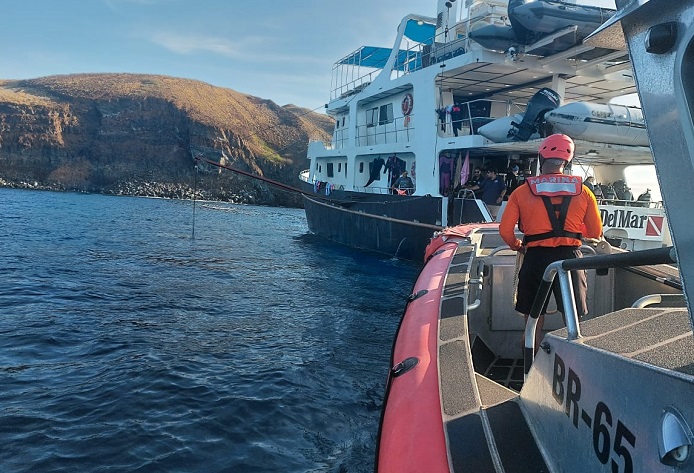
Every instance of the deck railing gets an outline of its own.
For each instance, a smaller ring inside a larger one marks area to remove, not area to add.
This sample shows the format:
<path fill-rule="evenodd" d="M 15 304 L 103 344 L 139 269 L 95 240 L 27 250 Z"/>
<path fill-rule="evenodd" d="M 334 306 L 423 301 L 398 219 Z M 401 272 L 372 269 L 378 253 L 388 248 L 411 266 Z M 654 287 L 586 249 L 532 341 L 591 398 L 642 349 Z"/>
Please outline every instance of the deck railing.
<path fill-rule="evenodd" d="M 400 77 L 433 65 L 465 53 L 469 48 L 469 39 L 465 37 L 456 38 L 448 41 L 444 32 L 422 43 L 417 43 L 406 49 L 400 50 L 391 72 L 391 78 Z M 346 56 L 351 60 L 347 63 L 345 57 L 333 65 L 333 74 L 330 98 L 331 100 L 347 98 L 359 92 L 373 81 L 375 77 L 382 73 L 382 69 L 366 66 L 355 56 L 356 52 Z M 369 71 L 362 74 L 362 68 Z"/>
<path fill-rule="evenodd" d="M 409 142 L 413 140 L 415 136 L 412 121 L 414 114 L 408 116 L 395 118 L 389 123 L 385 123 L 369 125 L 357 125 L 355 146 L 365 146 Z"/>
<path fill-rule="evenodd" d="M 596 196 L 597 201 L 599 205 L 612 205 L 616 206 L 637 207 L 646 208 L 663 209 L 663 201 L 650 201 L 628 200 L 613 199 L 607 198 L 603 198 Z"/>

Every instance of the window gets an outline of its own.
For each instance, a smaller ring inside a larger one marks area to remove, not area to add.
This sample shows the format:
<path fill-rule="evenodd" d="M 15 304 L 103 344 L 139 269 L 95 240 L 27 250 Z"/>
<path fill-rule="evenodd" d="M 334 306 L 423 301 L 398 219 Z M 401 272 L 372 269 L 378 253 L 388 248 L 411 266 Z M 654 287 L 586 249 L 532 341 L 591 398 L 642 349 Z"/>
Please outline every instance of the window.
<path fill-rule="evenodd" d="M 650 165 L 635 165 L 627 166 L 624 170 L 624 179 L 632 190 L 634 199 L 649 189 L 652 196 L 652 200 L 656 202 L 662 201 L 662 197 L 655 169 L 655 165 Z"/>
<path fill-rule="evenodd" d="M 378 116 L 378 108 L 374 108 L 366 110 L 366 126 L 369 127 L 373 127 L 376 125 Z"/>
<path fill-rule="evenodd" d="M 327 163 L 327 177 L 334 177 L 334 164 L 332 163 Z"/>
<path fill-rule="evenodd" d="M 479 100 L 467 104 L 467 107 L 461 107 L 461 111 L 463 112 L 463 119 L 472 118 L 486 118 L 490 117 L 491 107 L 491 102 L 484 100 Z M 468 106 L 469 108 L 469 114 L 468 111 Z"/>
<path fill-rule="evenodd" d="M 394 118 L 393 117 L 393 103 L 380 106 L 379 117 L 379 125 L 383 125 L 385 124 L 392 123 Z"/>
<path fill-rule="evenodd" d="M 362 162 L 360 163 L 359 164 L 359 173 L 363 173 L 364 171 L 364 163 Z"/>
<path fill-rule="evenodd" d="M 344 128 L 345 124 L 345 116 L 343 116 L 342 119 L 342 125 Z"/>
<path fill-rule="evenodd" d="M 345 179 L 347 176 L 347 163 L 345 163 L 344 170 Z"/>
<path fill-rule="evenodd" d="M 340 163 L 338 163 L 338 172 L 341 172 L 342 164 Z"/>

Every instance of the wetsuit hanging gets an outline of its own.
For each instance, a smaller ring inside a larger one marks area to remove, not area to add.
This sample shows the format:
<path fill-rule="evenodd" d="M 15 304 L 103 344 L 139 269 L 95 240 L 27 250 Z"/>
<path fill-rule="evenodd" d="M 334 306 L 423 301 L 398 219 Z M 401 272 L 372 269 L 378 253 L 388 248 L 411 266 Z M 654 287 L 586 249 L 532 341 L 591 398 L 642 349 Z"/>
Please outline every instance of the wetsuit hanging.
<path fill-rule="evenodd" d="M 443 196 L 447 196 L 452 186 L 452 180 L 454 169 L 454 159 L 446 155 L 439 155 L 439 163 L 440 185 L 439 191 Z"/>
<path fill-rule="evenodd" d="M 369 163 L 369 179 L 365 186 L 369 186 L 373 181 L 380 180 L 381 170 L 384 165 L 385 165 L 385 161 L 379 157 L 374 159 L 373 161 Z"/>

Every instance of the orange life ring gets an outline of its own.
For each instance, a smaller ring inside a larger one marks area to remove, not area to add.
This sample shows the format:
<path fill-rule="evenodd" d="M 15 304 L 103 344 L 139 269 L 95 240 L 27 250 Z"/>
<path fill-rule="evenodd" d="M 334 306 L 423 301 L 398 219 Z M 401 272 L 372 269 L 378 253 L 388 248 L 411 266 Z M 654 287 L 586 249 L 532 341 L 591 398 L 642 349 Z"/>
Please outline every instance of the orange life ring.
<path fill-rule="evenodd" d="M 407 116 L 408 115 L 412 112 L 413 106 L 413 96 L 411 93 L 407 93 L 404 97 L 401 104 L 401 107 L 403 115 Z"/>

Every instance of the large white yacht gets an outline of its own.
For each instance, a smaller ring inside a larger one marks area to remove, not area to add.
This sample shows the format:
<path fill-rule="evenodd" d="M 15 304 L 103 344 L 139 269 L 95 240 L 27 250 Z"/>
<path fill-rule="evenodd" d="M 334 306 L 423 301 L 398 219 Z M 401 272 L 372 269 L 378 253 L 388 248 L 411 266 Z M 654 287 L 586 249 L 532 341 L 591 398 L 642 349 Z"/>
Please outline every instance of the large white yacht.
<path fill-rule="evenodd" d="M 420 261 L 433 232 L 461 223 L 493 221 L 489 207 L 461 188 L 474 168 L 495 168 L 501 177 L 516 165 L 521 179 L 537 173 L 537 149 L 541 138 L 554 130 L 569 134 L 577 144 L 573 173 L 596 178 L 607 238 L 616 245 L 629 250 L 663 246 L 670 241 L 663 205 L 650 201 L 647 192 L 639 199 L 629 191 L 623 170 L 632 165 L 653 165 L 641 109 L 610 102 L 614 98 L 636 93 L 628 54 L 623 50 L 587 45 L 581 41 L 614 14 L 614 10 L 541 0 L 438 0 L 434 16 L 411 14 L 400 21 L 392 47 L 363 46 L 334 63 L 333 82 L 326 113 L 336 121 L 331 142 L 310 142 L 308 153 L 310 168 L 302 173 L 306 214 L 310 231 L 341 243 Z M 413 184 L 399 193 L 391 187 L 403 170 L 408 172 Z M 657 179 L 651 166 L 652 181 Z"/>
<path fill-rule="evenodd" d="M 618 12 L 586 42 L 585 46 L 629 53 L 633 68 L 675 246 L 627 251 L 603 244 L 582 246 L 585 257 L 551 263 L 546 270 L 527 321 L 512 309 L 518 256 L 503 243 L 494 224 L 476 224 L 446 229 L 427 249 L 428 258 L 409 296 L 394 342 L 378 441 L 375 471 L 404 473 L 501 472 L 625 473 L 694 472 L 694 336 L 692 330 L 692 286 L 694 274 L 694 230 L 691 207 L 683 192 L 694 179 L 694 2 L 666 0 L 617 0 Z M 588 276 L 588 316 L 578 317 L 570 273 L 584 269 Z M 558 282 L 563 302 L 547 312 L 543 340 L 535 346 L 536 323 L 554 282 Z M 600 155 L 614 149 L 590 143 Z"/>

